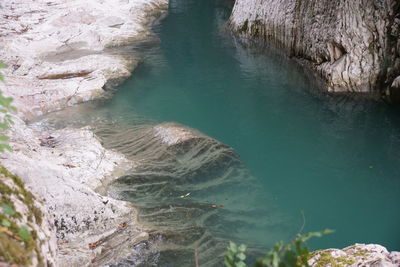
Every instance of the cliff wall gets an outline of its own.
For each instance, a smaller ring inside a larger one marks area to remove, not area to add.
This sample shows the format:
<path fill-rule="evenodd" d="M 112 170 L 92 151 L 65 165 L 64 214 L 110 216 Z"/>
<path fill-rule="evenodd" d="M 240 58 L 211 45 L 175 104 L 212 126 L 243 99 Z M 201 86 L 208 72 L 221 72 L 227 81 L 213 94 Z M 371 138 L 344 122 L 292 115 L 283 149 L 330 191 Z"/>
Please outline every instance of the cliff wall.
<path fill-rule="evenodd" d="M 400 2 L 395 0 L 340 0 L 336 1 L 324 0 L 236 0 L 230 20 L 231 27 L 242 37 L 253 39 L 258 39 L 283 49 L 289 55 L 299 59 L 314 70 L 326 84 L 328 91 L 333 92 L 357 92 L 372 93 L 378 96 L 383 96 L 392 100 L 400 100 Z"/>

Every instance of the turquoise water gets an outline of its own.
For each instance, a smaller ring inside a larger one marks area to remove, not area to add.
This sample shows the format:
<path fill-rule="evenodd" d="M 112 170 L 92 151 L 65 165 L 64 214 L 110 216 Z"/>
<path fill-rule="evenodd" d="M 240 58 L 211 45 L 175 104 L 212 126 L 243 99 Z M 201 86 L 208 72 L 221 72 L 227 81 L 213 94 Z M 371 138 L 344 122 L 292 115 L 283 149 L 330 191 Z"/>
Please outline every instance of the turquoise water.
<path fill-rule="evenodd" d="M 400 111 L 381 103 L 341 96 L 335 97 L 323 94 L 295 63 L 271 49 L 255 46 L 247 47 L 236 42 L 226 30 L 224 25 L 230 14 L 230 1 L 206 0 L 171 0 L 168 16 L 153 28 L 161 42 L 143 50 L 143 62 L 134 73 L 133 77 L 121 86 L 113 99 L 104 107 L 115 114 L 123 114 L 127 111 L 159 122 L 172 121 L 193 127 L 233 148 L 255 178 L 261 190 L 255 193 L 260 206 L 273 206 L 280 218 L 269 217 L 276 227 L 267 228 L 242 229 L 247 237 L 239 241 L 249 244 L 257 244 L 263 239 L 267 245 L 291 236 L 304 226 L 303 232 L 321 230 L 327 228 L 337 230 L 334 234 L 310 242 L 312 248 L 344 247 L 356 243 L 379 243 L 391 250 L 400 250 Z M 242 202 L 246 206 L 247 198 L 243 196 Z M 280 220 L 286 226 L 279 228 Z M 260 221 L 265 218 L 260 213 Z"/>

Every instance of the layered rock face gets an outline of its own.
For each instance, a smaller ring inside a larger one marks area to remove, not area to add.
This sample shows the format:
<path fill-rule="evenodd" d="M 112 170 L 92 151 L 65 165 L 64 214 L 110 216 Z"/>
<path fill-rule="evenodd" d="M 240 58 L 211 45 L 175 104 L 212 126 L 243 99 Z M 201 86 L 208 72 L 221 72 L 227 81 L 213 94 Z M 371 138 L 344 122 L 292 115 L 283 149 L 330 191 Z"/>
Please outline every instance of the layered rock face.
<path fill-rule="evenodd" d="M 230 24 L 235 31 L 243 37 L 260 40 L 278 47 L 310 66 L 324 79 L 329 92 L 356 92 L 371 93 L 385 96 L 393 100 L 399 100 L 400 86 L 400 2 L 393 0 L 357 0 L 353 1 L 343 0 L 337 1 L 321 0 L 300 1 L 294 0 L 236 0 L 230 20 Z"/>

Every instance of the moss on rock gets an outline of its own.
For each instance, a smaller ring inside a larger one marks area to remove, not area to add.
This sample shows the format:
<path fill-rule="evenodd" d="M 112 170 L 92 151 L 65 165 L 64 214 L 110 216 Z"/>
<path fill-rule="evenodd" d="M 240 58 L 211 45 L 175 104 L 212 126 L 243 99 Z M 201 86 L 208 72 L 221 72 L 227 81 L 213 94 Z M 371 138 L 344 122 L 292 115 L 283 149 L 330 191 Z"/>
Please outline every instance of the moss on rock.
<path fill-rule="evenodd" d="M 382 246 L 375 244 L 357 244 L 350 246 L 343 249 L 333 249 L 321 250 L 312 252 L 308 261 L 312 267 L 332 267 L 347 266 L 351 267 L 364 266 L 397 266 L 398 263 L 396 259 L 400 253 L 398 252 L 388 252 L 386 248 Z"/>
<path fill-rule="evenodd" d="M 12 174 L 4 167 L 0 166 L 0 204 L 2 207 L 2 211 L 0 214 L 0 261 L 26 266 L 32 264 L 32 259 L 36 257 L 35 262 L 41 264 L 43 258 L 40 252 L 38 244 L 37 234 L 30 223 L 35 223 L 40 227 L 42 223 L 42 213 L 39 208 L 35 206 L 35 198 L 25 187 L 21 179 L 17 176 Z M 9 206 L 13 211 L 11 214 L 4 211 L 4 206 Z M 26 214 L 21 214 L 18 210 L 18 206 L 22 206 Z"/>
<path fill-rule="evenodd" d="M 316 261 L 313 265 L 313 267 L 324 267 L 328 266 L 333 267 L 337 267 L 348 266 L 353 264 L 357 261 L 356 260 L 355 258 L 351 256 L 347 256 L 333 257 L 330 250 L 325 250 L 323 251 L 316 251 L 312 253 L 311 254 L 311 258 L 318 257 Z"/>
<path fill-rule="evenodd" d="M 247 32 L 248 28 L 248 19 L 246 19 L 242 25 L 238 30 L 239 33 L 242 33 Z"/>

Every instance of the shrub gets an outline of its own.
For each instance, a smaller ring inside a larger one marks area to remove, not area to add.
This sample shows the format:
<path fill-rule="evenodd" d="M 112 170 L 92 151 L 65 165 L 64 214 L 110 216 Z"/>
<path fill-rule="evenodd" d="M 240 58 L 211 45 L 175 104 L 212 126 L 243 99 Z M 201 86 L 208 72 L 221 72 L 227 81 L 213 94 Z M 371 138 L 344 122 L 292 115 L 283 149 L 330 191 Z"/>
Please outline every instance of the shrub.
<path fill-rule="evenodd" d="M 256 261 L 255 266 L 258 267 L 310 267 L 308 260 L 310 257 L 310 253 L 305 243 L 308 240 L 313 237 L 319 237 L 334 232 L 331 230 L 327 229 L 320 232 L 313 232 L 305 234 L 298 234 L 294 240 L 286 244 L 285 245 L 282 241 L 275 244 L 274 248 Z M 246 246 L 242 245 L 238 247 L 235 243 L 231 242 L 228 246 L 224 262 L 227 267 L 245 267 L 246 265 L 244 261 L 246 257 L 244 253 L 246 249 Z"/>

